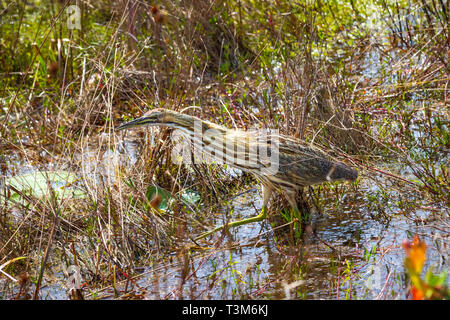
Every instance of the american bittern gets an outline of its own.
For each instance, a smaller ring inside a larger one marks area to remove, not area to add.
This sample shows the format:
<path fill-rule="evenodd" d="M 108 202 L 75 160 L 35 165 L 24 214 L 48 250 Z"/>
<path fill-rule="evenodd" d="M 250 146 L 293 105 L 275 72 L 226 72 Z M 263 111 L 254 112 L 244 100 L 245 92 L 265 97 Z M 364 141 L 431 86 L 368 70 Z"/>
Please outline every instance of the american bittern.
<path fill-rule="evenodd" d="M 343 163 L 333 160 L 317 148 L 287 137 L 272 133 L 264 133 L 260 134 L 228 129 L 213 123 L 188 115 L 165 109 L 155 109 L 147 112 L 141 117 L 121 125 L 116 130 L 128 129 L 139 126 L 150 125 L 164 126 L 179 129 L 200 152 L 207 153 L 210 159 L 227 164 L 243 171 L 252 173 L 262 184 L 263 196 L 262 212 L 257 216 L 226 224 L 230 228 L 266 219 L 268 201 L 274 190 L 281 189 L 295 213 L 299 213 L 296 200 L 297 193 L 304 187 L 329 181 L 344 180 L 353 181 L 357 178 L 358 172 Z M 203 238 L 224 228 L 225 224 L 200 235 L 197 239 Z"/>

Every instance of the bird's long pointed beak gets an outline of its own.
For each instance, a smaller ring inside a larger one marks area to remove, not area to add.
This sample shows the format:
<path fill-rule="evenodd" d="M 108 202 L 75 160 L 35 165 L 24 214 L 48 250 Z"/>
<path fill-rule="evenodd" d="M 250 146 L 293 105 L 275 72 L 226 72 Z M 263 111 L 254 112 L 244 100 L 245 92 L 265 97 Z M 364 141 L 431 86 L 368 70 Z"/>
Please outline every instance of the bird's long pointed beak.
<path fill-rule="evenodd" d="M 140 125 L 146 124 L 145 119 L 144 117 L 141 117 L 125 123 L 124 123 L 115 128 L 115 131 L 117 131 L 125 129 L 129 129 L 135 127 L 142 126 Z"/>

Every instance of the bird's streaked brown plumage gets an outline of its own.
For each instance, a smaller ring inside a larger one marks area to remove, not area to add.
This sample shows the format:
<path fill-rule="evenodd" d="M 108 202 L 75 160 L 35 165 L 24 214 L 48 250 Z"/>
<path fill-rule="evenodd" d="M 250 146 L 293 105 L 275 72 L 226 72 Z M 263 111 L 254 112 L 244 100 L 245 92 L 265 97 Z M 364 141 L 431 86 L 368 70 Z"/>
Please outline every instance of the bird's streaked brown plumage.
<path fill-rule="evenodd" d="M 358 175 L 357 171 L 341 162 L 335 161 L 319 149 L 303 142 L 283 135 L 269 132 L 247 132 L 239 130 L 231 130 L 211 122 L 202 120 L 196 117 L 165 109 L 155 109 L 147 112 L 139 118 L 119 126 L 117 130 L 127 129 L 146 125 L 171 127 L 179 130 L 200 150 L 208 155 L 207 159 L 220 163 L 225 163 L 237 169 L 252 173 L 261 183 L 263 187 L 263 210 L 261 214 L 255 217 L 229 223 L 228 228 L 264 219 L 266 215 L 267 204 L 273 191 L 278 189 L 282 190 L 293 209 L 298 211 L 296 200 L 296 195 L 300 189 L 310 185 L 319 184 L 324 182 L 340 180 L 354 181 Z M 222 226 L 200 236 L 202 238 L 223 228 Z M 274 167 L 273 159 L 278 161 Z M 261 157 L 261 152 L 266 157 Z"/>

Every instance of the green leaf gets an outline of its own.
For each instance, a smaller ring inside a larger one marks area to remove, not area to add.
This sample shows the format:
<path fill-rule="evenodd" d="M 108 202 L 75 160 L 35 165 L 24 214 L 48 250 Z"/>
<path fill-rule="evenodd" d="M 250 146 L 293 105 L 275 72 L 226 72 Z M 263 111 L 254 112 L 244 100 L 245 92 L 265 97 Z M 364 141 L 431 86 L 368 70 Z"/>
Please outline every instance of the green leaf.
<path fill-rule="evenodd" d="M 189 205 L 194 205 L 201 200 L 200 195 L 196 192 L 192 190 L 188 189 L 182 193 L 181 197 L 184 202 Z"/>
<path fill-rule="evenodd" d="M 161 210 L 166 210 L 169 206 L 173 197 L 169 191 L 157 186 L 152 185 L 147 188 L 146 196 L 150 202 L 156 194 L 161 197 L 161 202 L 158 208 Z M 194 190 L 187 189 L 182 192 L 181 198 L 184 203 L 188 205 L 195 205 L 200 199 L 200 195 Z"/>
<path fill-rule="evenodd" d="M 157 195 L 161 197 L 161 202 L 159 206 L 160 211 L 161 210 L 165 210 L 168 208 L 170 199 L 171 199 L 171 193 L 168 191 L 162 188 L 152 185 L 147 188 L 147 190 L 146 194 L 148 201 L 152 201 L 153 197 Z"/>
<path fill-rule="evenodd" d="M 434 287 L 444 285 L 446 284 L 447 272 L 445 271 L 437 275 L 435 275 L 433 274 L 431 268 L 426 274 L 425 279 L 426 283 L 430 286 Z"/>

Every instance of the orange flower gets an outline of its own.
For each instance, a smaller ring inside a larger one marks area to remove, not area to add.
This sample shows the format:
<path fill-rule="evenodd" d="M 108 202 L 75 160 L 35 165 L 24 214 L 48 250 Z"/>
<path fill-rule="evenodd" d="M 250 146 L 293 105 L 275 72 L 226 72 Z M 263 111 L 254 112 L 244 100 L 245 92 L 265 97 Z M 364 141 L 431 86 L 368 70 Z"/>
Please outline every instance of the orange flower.
<path fill-rule="evenodd" d="M 413 240 L 413 244 L 409 246 L 410 247 L 406 249 L 407 256 L 408 254 L 407 261 L 407 266 L 411 269 L 413 269 L 409 271 L 412 271 L 416 273 L 420 273 L 421 272 L 426 259 L 426 246 L 425 242 L 420 240 L 418 236 L 416 235 Z"/>
<path fill-rule="evenodd" d="M 415 300 L 424 300 L 424 293 L 423 291 L 418 289 L 414 286 L 411 286 L 412 299 Z"/>
<path fill-rule="evenodd" d="M 420 278 L 420 274 L 426 259 L 426 246 L 425 242 L 420 240 L 417 234 L 414 238 L 412 245 L 409 241 L 404 241 L 402 245 L 407 255 L 405 259 L 405 265 L 408 271 L 412 283 L 411 288 L 412 298 L 415 300 L 424 300 L 424 292 L 426 285 Z"/>

